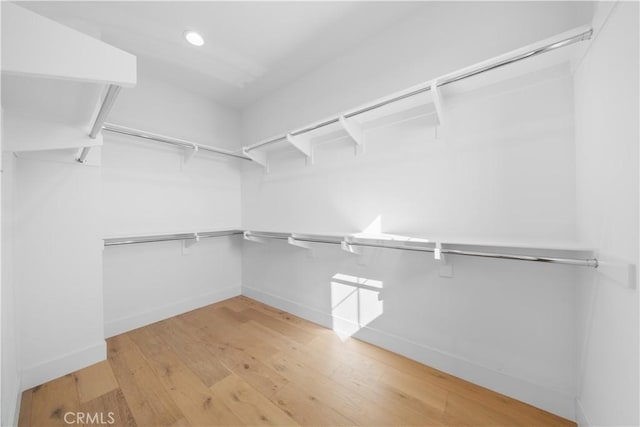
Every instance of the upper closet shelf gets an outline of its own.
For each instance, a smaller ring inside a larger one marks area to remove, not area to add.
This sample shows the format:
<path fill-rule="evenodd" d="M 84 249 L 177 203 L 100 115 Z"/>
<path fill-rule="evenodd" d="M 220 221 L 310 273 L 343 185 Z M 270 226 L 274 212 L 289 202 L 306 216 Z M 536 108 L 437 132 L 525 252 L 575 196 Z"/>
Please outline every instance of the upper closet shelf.
<path fill-rule="evenodd" d="M 361 233 L 349 234 L 327 233 L 321 234 L 272 232 L 258 231 L 244 231 L 245 240 L 256 241 L 262 243 L 272 239 L 288 241 L 289 244 L 302 247 L 308 247 L 310 243 L 332 244 L 339 245 L 348 252 L 359 253 L 359 248 L 368 247 L 372 248 L 391 249 L 433 253 L 436 260 L 444 261 L 446 254 L 468 256 L 563 264 L 596 268 L 600 266 L 593 250 L 584 248 L 558 247 L 532 247 L 518 244 L 514 245 L 487 243 L 460 243 L 401 235 Z"/>
<path fill-rule="evenodd" d="M 446 98 L 451 95 L 455 95 L 509 80 L 517 81 L 518 78 L 546 68 L 568 63 L 579 58 L 585 49 L 585 45 L 578 42 L 590 39 L 593 31 L 589 26 L 582 26 L 574 29 L 442 76 L 366 104 L 302 128 L 243 148 L 243 152 L 254 161 L 268 169 L 268 154 L 281 148 L 285 144 L 294 148 L 307 158 L 308 163 L 313 163 L 313 143 L 344 137 L 348 137 L 356 148 L 356 152 L 363 150 L 365 141 L 364 134 L 366 130 L 383 125 L 394 123 L 422 116 L 430 116 L 429 125 L 443 125 L 446 121 Z"/>
<path fill-rule="evenodd" d="M 123 236 L 104 238 L 104 246 L 116 246 L 133 244 L 159 242 L 172 241 L 198 241 L 202 238 L 218 237 L 240 234 L 244 232 L 236 229 L 222 229 L 212 231 L 183 233 L 165 234 L 145 235 Z"/>
<path fill-rule="evenodd" d="M 29 11 L 13 3 L 2 2 L 2 105 L 4 112 L 4 140 L 3 149 L 15 152 L 89 147 L 103 144 L 99 133 L 121 87 L 131 87 L 136 85 L 136 57 L 96 39 Z"/>
<path fill-rule="evenodd" d="M 157 142 L 182 148 L 186 150 L 185 155 L 185 160 L 189 160 L 196 152 L 202 151 L 224 156 L 246 160 L 251 160 L 251 159 L 239 153 L 228 150 L 181 139 L 157 134 L 141 130 L 113 124 L 109 123 L 105 123 L 102 127 L 103 130 L 111 133 L 129 136 L 137 138 L 147 141 Z"/>

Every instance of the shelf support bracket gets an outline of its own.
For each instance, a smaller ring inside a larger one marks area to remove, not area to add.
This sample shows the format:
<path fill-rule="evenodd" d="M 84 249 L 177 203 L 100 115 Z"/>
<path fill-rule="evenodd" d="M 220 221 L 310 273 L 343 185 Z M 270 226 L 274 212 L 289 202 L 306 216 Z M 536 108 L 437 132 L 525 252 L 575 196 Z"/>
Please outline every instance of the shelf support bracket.
<path fill-rule="evenodd" d="M 267 239 L 251 235 L 250 231 L 245 231 L 244 230 L 243 235 L 244 240 L 262 244 L 267 243 Z"/>
<path fill-rule="evenodd" d="M 198 153 L 199 149 L 198 145 L 194 144 L 193 143 L 192 147 L 187 148 L 185 147 L 183 163 L 183 165 L 185 165 Z"/>
<path fill-rule="evenodd" d="M 352 245 L 348 242 L 343 240 L 341 243 L 341 247 L 344 251 L 348 252 L 357 256 L 357 261 L 355 262 L 359 265 L 365 266 L 369 264 L 372 256 L 373 251 L 367 251 L 360 247 Z"/>
<path fill-rule="evenodd" d="M 190 255 L 192 252 L 192 248 L 196 243 L 200 242 L 200 237 L 197 233 L 193 233 L 193 238 L 190 238 L 182 240 L 182 255 Z"/>
<path fill-rule="evenodd" d="M 253 161 L 258 164 L 264 167 L 267 173 L 269 172 L 269 167 L 266 152 L 260 152 L 256 150 L 247 151 L 245 146 L 242 149 L 243 154 L 248 157 Z"/>
<path fill-rule="evenodd" d="M 434 258 L 439 265 L 439 277 L 445 277 L 449 278 L 453 277 L 453 266 L 449 263 L 447 258 L 442 250 L 442 242 L 436 242 L 434 252 Z"/>
<path fill-rule="evenodd" d="M 351 138 L 355 145 L 355 154 L 364 153 L 365 148 L 364 141 L 364 132 L 361 125 L 349 119 L 344 116 L 340 116 L 339 121 L 344 130 L 350 138 Z"/>
<path fill-rule="evenodd" d="M 437 81 L 433 81 L 431 84 L 431 91 L 439 125 L 436 129 L 436 139 L 443 139 L 444 134 L 446 134 L 446 124 L 447 122 L 445 110 L 445 105 L 442 93 Z"/>
<path fill-rule="evenodd" d="M 313 150 L 310 138 L 306 137 L 299 136 L 295 136 L 291 134 L 286 134 L 286 140 L 298 150 L 306 157 L 307 165 L 312 164 L 314 160 L 313 155 Z"/>
<path fill-rule="evenodd" d="M 309 258 L 313 258 L 315 257 L 315 253 L 314 249 L 309 242 L 300 241 L 296 239 L 293 237 L 288 237 L 287 241 L 290 245 L 298 247 L 307 250 L 307 254 Z"/>
<path fill-rule="evenodd" d="M 434 255 L 434 259 L 444 264 L 447 262 L 445 255 L 442 251 L 442 246 L 441 242 L 436 242 L 435 244 Z"/>

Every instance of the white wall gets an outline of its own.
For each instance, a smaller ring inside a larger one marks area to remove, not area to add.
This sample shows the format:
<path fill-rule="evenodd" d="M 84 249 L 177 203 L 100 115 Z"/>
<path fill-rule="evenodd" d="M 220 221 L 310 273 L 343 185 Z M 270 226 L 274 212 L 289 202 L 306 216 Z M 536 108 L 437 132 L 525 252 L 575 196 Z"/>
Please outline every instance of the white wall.
<path fill-rule="evenodd" d="M 240 161 L 209 154 L 198 154 L 185 164 L 182 149 L 106 133 L 102 153 L 104 236 L 119 236 L 202 231 L 229 228 L 239 228 L 241 215 L 241 184 Z M 191 255 L 182 255 L 182 242 L 152 243 L 123 247 L 107 247 L 104 254 L 105 333 L 109 336 L 169 317 L 240 293 L 241 247 L 237 236 L 205 239 L 191 248 Z M 157 133 L 233 150 L 239 149 L 239 114 L 217 105 L 206 98 L 163 83 L 155 79 L 142 62 L 138 87 L 123 91 L 109 118 L 111 122 Z"/>
<path fill-rule="evenodd" d="M 21 392 L 18 327 L 15 302 L 16 302 L 14 286 L 13 269 L 13 191 L 14 169 L 15 162 L 14 157 L 11 153 L 3 153 L 2 160 L 2 207 L 1 211 L 2 217 L 2 272 L 1 310 L 2 316 L 1 320 L 2 330 L 1 355 L 2 365 L 1 376 L 2 416 L 0 424 L 5 425 L 15 425 L 17 421 L 17 407 Z"/>
<path fill-rule="evenodd" d="M 316 147 L 314 165 L 306 168 L 301 157 L 294 154 L 273 156 L 268 175 L 254 165 L 245 167 L 243 186 L 243 227 L 253 229 L 292 231 L 361 231 L 381 216 L 383 231 L 540 245 L 558 245 L 575 240 L 575 172 L 572 83 L 568 69 L 559 68 L 538 73 L 525 81 L 507 83 L 450 100 L 449 115 L 457 126 L 442 140 L 435 139 L 424 118 L 366 133 L 366 155 L 354 157 L 352 145 L 341 140 Z M 441 369 L 561 415 L 573 419 L 576 373 L 575 302 L 578 269 L 502 261 L 453 259 L 454 278 L 440 278 L 429 256 L 381 251 L 364 267 L 336 248 L 322 249 L 311 259 L 300 250 L 275 243 L 267 246 L 246 242 L 243 263 L 243 293 L 339 329 L 357 329 L 357 297 L 347 294 L 360 287 L 360 308 L 373 310 L 355 335 Z M 245 144 L 251 143 L 317 120 L 368 100 L 591 21 L 589 5 L 554 3 L 451 3 L 431 5 L 433 13 L 416 16 L 244 111 Z M 346 276 L 382 281 L 381 303 L 374 289 L 344 281 Z M 341 294 L 353 306 L 334 308 Z"/>
<path fill-rule="evenodd" d="M 638 155 L 639 127 L 638 2 L 621 2 L 616 4 L 575 75 L 578 235 L 584 243 L 599 249 L 601 257 L 638 265 Z M 639 425 L 638 362 L 638 290 L 625 288 L 624 284 L 600 272 L 583 278 L 579 287 L 580 368 L 578 398 L 578 412 L 581 425 Z M 606 13 L 612 5 L 600 4 L 601 13 Z"/>
<path fill-rule="evenodd" d="M 20 329 L 20 362 L 22 366 L 22 387 L 28 388 L 103 359 L 107 355 L 102 328 L 102 271 L 100 189 L 100 172 L 98 168 L 78 165 L 71 152 L 43 152 L 26 157 L 19 157 L 16 162 L 14 188 L 13 248 L 14 252 L 14 278 Z"/>

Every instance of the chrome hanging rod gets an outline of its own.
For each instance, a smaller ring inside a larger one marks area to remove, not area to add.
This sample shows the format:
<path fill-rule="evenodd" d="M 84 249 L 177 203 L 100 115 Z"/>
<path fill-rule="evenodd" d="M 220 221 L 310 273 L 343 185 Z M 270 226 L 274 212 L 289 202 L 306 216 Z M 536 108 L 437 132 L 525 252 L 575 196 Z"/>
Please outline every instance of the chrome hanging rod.
<path fill-rule="evenodd" d="M 146 236 L 126 237 L 110 238 L 104 239 L 104 246 L 115 246 L 133 244 L 158 242 L 182 240 L 190 240 L 202 238 L 216 237 L 240 234 L 243 234 L 242 230 L 231 230 L 215 231 L 191 233 L 183 233 L 164 235 L 154 235 Z"/>
<path fill-rule="evenodd" d="M 555 257 L 547 257 L 509 254 L 487 252 L 469 251 L 442 248 L 440 252 L 444 254 L 490 258 L 506 259 L 513 260 L 550 263 L 555 264 L 561 264 L 598 268 L 598 261 L 596 258 L 588 259 L 563 258 Z M 394 246 L 362 243 L 354 243 L 345 241 L 348 246 L 354 246 L 393 249 L 411 251 L 430 252 L 434 252 L 436 248 L 429 248 Z"/>
<path fill-rule="evenodd" d="M 470 251 L 442 248 L 440 252 L 446 254 L 492 258 L 526 261 L 579 266 L 598 268 L 598 261 L 596 258 L 588 259 L 562 258 L 558 257 L 548 257 L 508 254 L 487 252 Z M 344 240 L 340 243 L 324 239 L 304 238 L 293 237 L 294 240 L 306 242 L 332 244 L 344 244 L 348 246 L 366 247 L 411 251 L 428 252 L 433 253 L 436 247 L 415 247 L 391 245 L 386 245 L 371 243 L 357 243 Z"/>
<path fill-rule="evenodd" d="M 578 34 L 567 38 L 535 49 L 524 53 L 518 54 L 495 63 L 482 66 L 462 74 L 435 80 L 438 87 L 444 86 L 465 79 L 514 63 L 582 41 L 590 39 L 593 33 L 593 28 Z M 406 93 L 401 94 L 352 111 L 344 114 L 344 118 L 350 118 L 417 95 L 431 90 L 431 83 Z M 339 117 L 335 117 L 319 123 L 291 132 L 290 135 L 297 136 L 341 121 Z M 251 151 L 258 148 L 278 142 L 286 140 L 286 134 L 275 138 L 245 147 L 245 152 Z"/>
<path fill-rule="evenodd" d="M 241 159 L 251 161 L 251 159 L 241 154 L 230 151 L 180 139 L 156 134 L 149 132 L 109 123 L 104 123 L 102 129 L 109 132 L 130 136 L 180 147 L 185 148 L 196 149 L 200 151 L 205 151 L 217 154 Z"/>

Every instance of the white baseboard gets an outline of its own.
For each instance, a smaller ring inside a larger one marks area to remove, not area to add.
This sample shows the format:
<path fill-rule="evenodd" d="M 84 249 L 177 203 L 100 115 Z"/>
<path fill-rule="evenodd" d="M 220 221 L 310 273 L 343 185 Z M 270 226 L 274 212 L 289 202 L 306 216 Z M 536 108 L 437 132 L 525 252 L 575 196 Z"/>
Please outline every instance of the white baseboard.
<path fill-rule="evenodd" d="M 5 405 L 8 406 L 13 406 L 12 411 L 8 415 L 5 407 L 1 415 L 2 419 L 0 425 L 5 426 L 17 426 L 19 421 L 19 415 L 21 403 L 22 390 L 19 388 L 13 391 L 16 394 L 12 397 L 14 400 L 11 405 Z M 2 397 L 3 400 L 8 398 L 5 394 Z"/>
<path fill-rule="evenodd" d="M 575 420 L 578 426 L 579 427 L 585 427 L 592 426 L 592 424 L 589 419 L 580 400 L 581 399 L 576 399 L 575 403 L 576 411 L 576 420 Z"/>
<path fill-rule="evenodd" d="M 93 345 L 48 361 L 39 364 L 22 370 L 21 389 L 25 390 L 38 385 L 107 359 L 106 358 L 106 342 L 103 340 Z"/>
<path fill-rule="evenodd" d="M 570 395 L 532 383 L 526 380 L 516 378 L 476 364 L 458 356 L 373 328 L 365 326 L 352 336 L 402 355 L 434 368 L 527 403 L 570 420 L 575 420 L 576 413 L 575 398 Z M 349 320 L 334 318 L 331 314 L 255 288 L 243 286 L 242 291 L 243 295 L 332 329 L 334 324 L 348 324 Z"/>
<path fill-rule="evenodd" d="M 153 323 L 196 309 L 214 303 L 237 296 L 241 294 L 241 287 L 238 285 L 209 293 L 192 297 L 172 304 L 147 310 L 130 316 L 110 321 L 105 323 L 105 337 L 111 337 Z"/>

